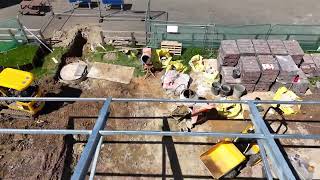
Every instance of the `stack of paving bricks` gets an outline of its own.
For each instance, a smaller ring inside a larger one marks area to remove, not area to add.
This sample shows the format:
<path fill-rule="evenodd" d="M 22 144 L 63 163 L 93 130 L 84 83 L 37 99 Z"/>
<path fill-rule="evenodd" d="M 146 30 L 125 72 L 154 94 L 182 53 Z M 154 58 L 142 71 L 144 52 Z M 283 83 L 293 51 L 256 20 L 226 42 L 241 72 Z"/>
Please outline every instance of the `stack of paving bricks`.
<path fill-rule="evenodd" d="M 293 79 L 297 76 L 299 69 L 293 60 L 291 56 L 276 56 L 276 58 L 279 64 L 280 70 L 280 72 L 277 78 L 279 80 L 286 82 L 292 82 Z"/>
<path fill-rule="evenodd" d="M 280 72 L 276 80 L 271 89 L 273 90 L 271 91 L 275 91 L 282 86 L 289 88 L 291 87 L 293 81 L 298 74 L 299 69 L 293 60 L 291 56 L 287 55 L 288 56 L 281 56 L 277 55 L 276 58 L 278 62 L 280 68 Z"/>
<path fill-rule="evenodd" d="M 288 53 L 288 55 L 290 55 L 296 64 L 297 65 L 299 66 L 301 64 L 304 54 L 304 52 L 297 41 L 293 40 L 285 40 L 287 41 L 283 41 L 283 43 Z"/>
<path fill-rule="evenodd" d="M 258 55 L 270 55 L 272 54 L 270 50 L 269 46 L 266 40 L 254 39 L 252 41 L 253 46 L 255 50 L 255 53 Z"/>
<path fill-rule="evenodd" d="M 309 55 L 304 53 L 298 42 L 293 40 L 264 40 L 256 39 L 252 40 L 246 39 L 241 39 L 237 40 L 223 40 L 219 49 L 218 61 L 220 64 L 222 79 L 222 83 L 231 84 L 229 85 L 241 84 L 246 87 L 247 92 L 258 91 L 266 91 L 270 90 L 275 91 L 284 86 L 292 90 L 298 94 L 304 94 L 308 88 L 309 83 L 308 78 L 311 77 L 320 76 L 320 54 Z M 233 78 L 233 69 L 240 68 L 240 78 Z"/>
<path fill-rule="evenodd" d="M 255 87 L 255 90 L 253 91 L 260 91 L 262 92 L 269 91 L 269 90 L 271 86 L 275 81 L 279 73 L 279 66 L 277 60 L 271 55 L 258 55 L 257 58 L 258 62 L 260 66 L 261 71 L 261 75 L 259 80 Z"/>
<path fill-rule="evenodd" d="M 240 57 L 240 53 L 235 40 L 224 40 L 220 42 L 222 43 L 221 44 L 219 50 L 219 55 L 218 60 L 221 65 L 226 66 L 233 66 L 237 65 L 238 61 Z"/>
<path fill-rule="evenodd" d="M 236 41 L 239 51 L 241 56 L 255 56 L 255 50 L 251 40 L 249 39 L 240 39 Z"/>
<path fill-rule="evenodd" d="M 269 40 L 267 41 L 272 54 L 275 55 L 287 55 L 288 53 L 284 45 L 282 40 Z"/>
<path fill-rule="evenodd" d="M 311 77 L 318 76 L 317 71 L 317 67 L 313 59 L 312 55 L 308 54 L 305 54 L 303 57 L 303 61 L 300 66 L 300 69 L 305 73 L 307 77 Z"/>
<path fill-rule="evenodd" d="M 261 73 L 260 67 L 256 57 L 254 56 L 241 56 L 239 60 L 239 65 L 238 65 L 240 69 L 241 75 L 240 77 L 242 85 L 246 86 L 247 92 L 251 92 L 254 91 L 255 84 L 257 83 L 260 77 Z"/>

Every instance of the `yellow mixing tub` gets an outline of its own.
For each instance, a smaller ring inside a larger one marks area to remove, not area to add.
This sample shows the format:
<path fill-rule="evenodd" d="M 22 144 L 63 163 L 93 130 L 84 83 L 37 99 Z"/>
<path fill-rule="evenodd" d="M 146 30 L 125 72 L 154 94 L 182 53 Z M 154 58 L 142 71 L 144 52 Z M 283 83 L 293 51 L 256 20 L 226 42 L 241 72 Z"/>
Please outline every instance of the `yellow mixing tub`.
<path fill-rule="evenodd" d="M 225 142 L 225 141 L 217 144 L 200 156 L 201 161 L 203 162 L 214 178 L 218 179 L 226 174 L 235 168 L 244 161 L 245 161 L 246 158 L 232 142 Z"/>

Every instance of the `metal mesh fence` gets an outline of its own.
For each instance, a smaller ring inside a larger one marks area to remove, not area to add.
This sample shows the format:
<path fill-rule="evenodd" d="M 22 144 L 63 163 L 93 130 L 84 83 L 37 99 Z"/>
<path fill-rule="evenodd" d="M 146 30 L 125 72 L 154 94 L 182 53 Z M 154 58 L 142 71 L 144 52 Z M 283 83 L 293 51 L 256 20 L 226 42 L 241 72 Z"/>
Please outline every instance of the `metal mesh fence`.
<path fill-rule="evenodd" d="M 274 25 L 270 31 L 268 38 L 271 39 L 279 39 L 288 40 L 293 39 L 298 40 L 303 49 L 308 50 L 316 50 L 319 48 L 320 32 L 320 26 L 316 25 Z"/>
<path fill-rule="evenodd" d="M 186 24 L 171 22 L 166 22 L 152 21 L 148 23 L 149 27 L 149 31 L 148 46 L 155 48 L 159 47 L 161 41 L 168 40 L 178 41 L 182 42 L 184 47 L 198 47 L 219 48 L 221 40 L 232 39 L 288 39 L 293 39 L 298 40 L 304 50 L 309 51 L 313 51 L 319 49 L 320 30 L 320 26 L 314 25 L 273 25 L 269 24 L 253 25 L 240 25 L 236 26 L 232 25 L 220 25 L 216 24 L 210 25 L 202 25 Z M 171 33 L 167 32 L 167 26 L 172 25 L 178 26 L 178 33 Z"/>
<path fill-rule="evenodd" d="M 2 53 L 14 48 L 16 48 L 18 45 L 27 41 L 27 38 L 21 26 L 21 25 L 17 19 L 11 19 L 9 20 L 8 20 L 0 22 L 0 53 Z"/>

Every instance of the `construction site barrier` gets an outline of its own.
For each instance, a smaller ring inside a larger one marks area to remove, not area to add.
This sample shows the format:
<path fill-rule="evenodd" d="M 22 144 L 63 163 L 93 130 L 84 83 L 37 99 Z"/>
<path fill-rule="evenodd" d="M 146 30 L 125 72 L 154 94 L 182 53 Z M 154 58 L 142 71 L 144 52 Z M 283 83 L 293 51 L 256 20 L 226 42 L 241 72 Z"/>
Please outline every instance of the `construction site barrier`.
<path fill-rule="evenodd" d="M 293 39 L 297 40 L 305 51 L 315 51 L 319 48 L 320 42 L 320 25 L 282 25 L 278 24 L 274 25 L 269 24 L 251 25 L 230 25 L 208 24 L 203 25 L 197 24 L 181 23 L 177 22 L 155 21 L 150 20 L 147 24 L 147 29 L 149 34 L 148 39 L 148 47 L 159 48 L 161 41 L 166 40 L 178 41 L 182 43 L 184 47 L 219 48 L 221 40 L 236 39 L 276 39 L 289 40 Z M 173 33 L 167 31 L 168 26 L 178 26 L 178 31 Z"/>

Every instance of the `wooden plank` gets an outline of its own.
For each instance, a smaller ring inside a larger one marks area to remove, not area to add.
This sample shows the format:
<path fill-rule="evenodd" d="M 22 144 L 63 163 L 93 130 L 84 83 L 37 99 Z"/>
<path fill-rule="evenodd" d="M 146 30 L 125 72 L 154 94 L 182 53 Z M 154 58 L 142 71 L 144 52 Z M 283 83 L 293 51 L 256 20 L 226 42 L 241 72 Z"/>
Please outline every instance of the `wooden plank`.
<path fill-rule="evenodd" d="M 177 41 L 162 41 L 161 44 L 161 48 L 164 49 L 168 49 L 170 53 L 173 53 L 175 55 L 181 55 L 182 49 L 182 43 L 180 43 Z"/>

